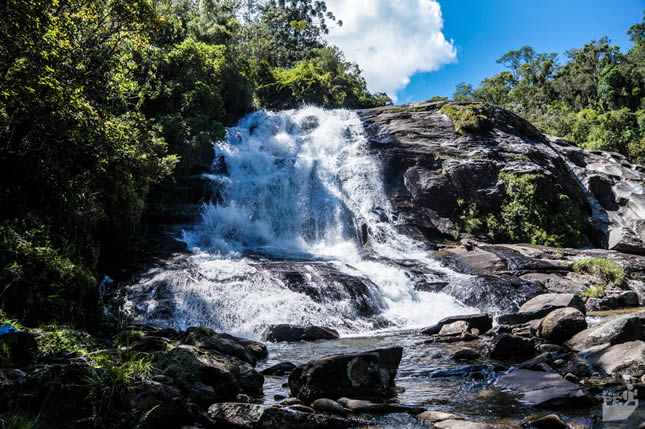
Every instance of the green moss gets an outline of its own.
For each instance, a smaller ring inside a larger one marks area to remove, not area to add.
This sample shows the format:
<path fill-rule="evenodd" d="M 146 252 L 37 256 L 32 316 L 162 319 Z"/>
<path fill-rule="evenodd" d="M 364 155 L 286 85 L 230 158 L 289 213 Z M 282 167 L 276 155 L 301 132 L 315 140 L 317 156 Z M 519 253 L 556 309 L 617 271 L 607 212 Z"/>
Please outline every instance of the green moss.
<path fill-rule="evenodd" d="M 625 275 L 625 271 L 621 265 L 611 259 L 605 258 L 589 258 L 576 261 L 573 265 L 574 272 L 581 274 L 589 274 L 598 277 L 606 284 L 620 285 L 624 281 Z"/>
<path fill-rule="evenodd" d="M 468 133 L 474 133 L 480 131 L 486 118 L 486 116 L 481 113 L 482 104 L 456 105 L 449 104 L 442 107 L 440 111 L 452 120 L 455 126 L 455 130 L 460 134 L 464 135 Z"/>

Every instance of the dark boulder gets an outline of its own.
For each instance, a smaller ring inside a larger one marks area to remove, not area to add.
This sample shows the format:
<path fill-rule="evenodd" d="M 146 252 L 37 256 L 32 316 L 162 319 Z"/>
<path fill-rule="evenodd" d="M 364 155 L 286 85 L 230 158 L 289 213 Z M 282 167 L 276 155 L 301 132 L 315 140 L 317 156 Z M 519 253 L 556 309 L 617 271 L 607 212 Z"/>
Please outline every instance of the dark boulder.
<path fill-rule="evenodd" d="M 297 366 L 290 362 L 282 362 L 277 364 L 263 370 L 259 372 L 265 376 L 282 376 L 290 374 Z"/>
<path fill-rule="evenodd" d="M 491 359 L 504 360 L 521 360 L 535 355 L 535 348 L 533 342 L 529 339 L 507 333 L 503 333 L 495 337 L 492 342 L 490 347 L 489 356 Z"/>
<path fill-rule="evenodd" d="M 402 347 L 392 347 L 367 352 L 335 355 L 327 356 L 310 361 L 303 365 L 296 368 L 289 376 L 289 386 L 293 395 L 308 403 L 320 398 L 331 398 L 350 397 L 358 399 L 379 400 L 392 396 L 395 376 L 402 357 Z"/>
<path fill-rule="evenodd" d="M 334 415 L 305 412 L 290 408 L 266 407 L 262 405 L 241 403 L 232 403 L 215 403 L 208 408 L 208 417 L 216 427 L 221 427 L 241 429 L 255 429 L 271 427 L 289 429 L 341 429 L 358 426 L 362 423 Z"/>
<path fill-rule="evenodd" d="M 38 348 L 37 343 L 33 335 L 29 333 L 21 331 L 16 332 L 9 332 L 0 336 L 0 346 L 3 353 L 2 359 L 7 360 L 1 364 L 4 366 L 14 366 L 18 364 L 27 362 L 32 360 Z"/>
<path fill-rule="evenodd" d="M 334 339 L 339 338 L 338 332 L 330 328 L 315 326 L 304 327 L 300 326 L 285 324 L 281 324 L 277 325 L 271 325 L 265 330 L 262 336 L 263 341 L 280 342 L 286 342 L 309 341 Z"/>

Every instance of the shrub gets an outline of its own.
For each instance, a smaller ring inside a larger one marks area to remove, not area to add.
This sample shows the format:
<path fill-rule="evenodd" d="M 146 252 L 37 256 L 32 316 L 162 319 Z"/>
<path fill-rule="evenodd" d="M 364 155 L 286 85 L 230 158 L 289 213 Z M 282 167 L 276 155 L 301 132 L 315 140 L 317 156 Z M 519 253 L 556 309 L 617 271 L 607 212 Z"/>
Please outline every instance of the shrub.
<path fill-rule="evenodd" d="M 480 108 L 484 105 L 480 104 L 463 105 L 465 106 L 448 104 L 441 108 L 441 112 L 450 118 L 454 123 L 456 131 L 460 134 L 473 133 L 480 130 L 486 117 L 486 116 L 480 113 Z"/>
<path fill-rule="evenodd" d="M 622 266 L 613 260 L 606 258 L 589 258 L 576 261 L 573 266 L 574 272 L 579 274 L 586 273 L 598 277 L 606 284 L 620 285 L 624 280 L 625 276 L 625 272 Z"/>
<path fill-rule="evenodd" d="M 506 198 L 498 211 L 481 214 L 475 204 L 470 204 L 456 222 L 460 228 L 472 233 L 484 232 L 494 241 L 528 242 L 534 244 L 559 247 L 567 245 L 574 246 L 579 243 L 581 225 L 580 214 L 571 200 L 564 194 L 556 194 L 549 200 L 538 198 L 535 194 L 537 182 L 542 176 L 529 174 L 515 175 L 501 172 L 498 177 L 505 185 Z"/>
<path fill-rule="evenodd" d="M 584 297 L 595 298 L 600 298 L 604 297 L 606 293 L 605 288 L 604 286 L 591 286 L 584 291 L 580 295 Z"/>

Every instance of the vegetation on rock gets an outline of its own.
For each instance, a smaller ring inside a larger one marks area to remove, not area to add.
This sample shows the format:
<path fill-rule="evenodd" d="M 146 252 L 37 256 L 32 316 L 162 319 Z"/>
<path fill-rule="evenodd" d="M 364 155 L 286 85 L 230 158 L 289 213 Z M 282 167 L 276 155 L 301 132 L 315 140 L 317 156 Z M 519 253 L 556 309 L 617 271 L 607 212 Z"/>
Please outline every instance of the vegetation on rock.
<path fill-rule="evenodd" d="M 499 209 L 492 212 L 481 213 L 475 203 L 463 208 L 457 220 L 457 226 L 469 233 L 484 233 L 497 242 L 522 242 L 559 247 L 566 246 L 576 246 L 579 242 L 581 233 L 582 223 L 579 212 L 568 196 L 562 192 L 549 195 L 536 195 L 537 181 L 544 180 L 544 176 L 529 174 L 517 175 L 501 172 L 498 179 L 504 184 L 506 197 Z"/>

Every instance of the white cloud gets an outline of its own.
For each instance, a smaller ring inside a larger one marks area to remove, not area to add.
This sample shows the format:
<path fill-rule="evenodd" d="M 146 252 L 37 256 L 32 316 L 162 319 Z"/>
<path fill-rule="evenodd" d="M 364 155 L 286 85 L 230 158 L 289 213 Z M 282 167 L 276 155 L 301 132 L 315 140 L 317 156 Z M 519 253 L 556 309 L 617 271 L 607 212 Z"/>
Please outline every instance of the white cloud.
<path fill-rule="evenodd" d="M 326 0 L 328 7 L 343 23 L 342 27 L 330 25 L 330 34 L 326 37 L 330 43 L 342 49 L 348 60 L 358 63 L 362 70 L 371 91 L 385 91 L 392 97 L 409 83 L 411 76 L 417 72 L 425 72 L 437 70 L 441 65 L 456 61 L 456 51 L 452 40 L 447 41 L 442 33 L 443 23 L 440 6 L 436 0 Z"/>

